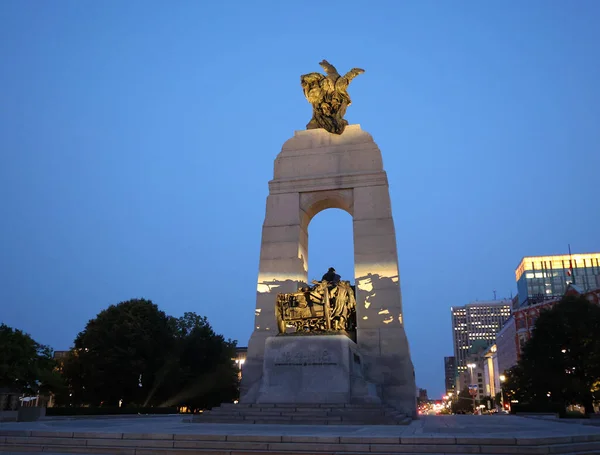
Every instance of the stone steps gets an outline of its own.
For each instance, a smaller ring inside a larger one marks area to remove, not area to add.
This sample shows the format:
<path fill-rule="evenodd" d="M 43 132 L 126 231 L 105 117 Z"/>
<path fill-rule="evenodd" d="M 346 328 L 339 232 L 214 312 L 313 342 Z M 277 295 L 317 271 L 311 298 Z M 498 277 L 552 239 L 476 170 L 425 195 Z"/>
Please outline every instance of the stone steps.
<path fill-rule="evenodd" d="M 364 421 L 350 420 L 336 420 L 314 419 L 305 420 L 297 419 L 281 421 L 283 420 L 263 418 L 246 418 L 216 417 L 208 417 L 195 420 L 194 423 L 210 423 L 233 424 L 252 424 L 275 425 L 365 425 Z M 410 424 L 410 420 L 396 420 L 383 419 L 379 420 L 373 420 L 368 423 L 371 425 L 406 425 Z"/>
<path fill-rule="evenodd" d="M 213 408 L 212 410 L 204 412 L 215 414 L 220 413 L 224 414 L 225 413 L 233 415 L 246 415 L 250 414 L 271 415 L 279 416 L 294 415 L 312 415 L 317 416 L 338 415 L 343 416 L 347 415 L 382 416 L 398 415 L 400 413 L 392 409 L 366 410 L 334 409 L 316 409 L 312 410 L 302 409 L 295 410 L 291 409 L 277 409 L 269 408 L 265 409 L 249 408 L 244 409 L 218 408 Z"/>
<path fill-rule="evenodd" d="M 600 454 L 600 434 L 543 438 L 477 437 L 422 437 L 414 436 L 404 437 L 348 436 L 281 436 L 261 434 L 247 435 L 205 434 L 166 434 L 67 432 L 30 431 L 0 431 L 0 452 L 20 452 L 53 454 L 138 455 L 204 455 L 208 454 L 229 455 L 264 455 L 269 454 L 304 455 L 310 454 L 327 455 L 342 454 L 346 455 L 389 454 L 470 454 L 475 453 L 483 455 L 512 454 L 526 455 L 533 454 Z"/>
<path fill-rule="evenodd" d="M 410 418 L 390 407 L 377 404 L 352 405 L 312 404 L 239 404 L 224 403 L 220 406 L 194 416 L 191 422 L 198 423 L 219 423 L 274 424 L 353 425 L 407 425 L 411 422 Z"/>

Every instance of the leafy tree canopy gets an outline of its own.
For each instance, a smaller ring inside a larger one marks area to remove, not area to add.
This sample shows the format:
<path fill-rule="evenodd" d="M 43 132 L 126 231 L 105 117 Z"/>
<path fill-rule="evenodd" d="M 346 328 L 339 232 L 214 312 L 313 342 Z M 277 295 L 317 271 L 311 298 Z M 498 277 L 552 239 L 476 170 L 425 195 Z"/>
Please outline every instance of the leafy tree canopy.
<path fill-rule="evenodd" d="M 17 329 L 12 328 L 4 324 L 0 324 L 0 387 L 11 389 L 26 394 L 32 394 L 43 393 L 56 390 L 61 387 L 61 378 L 54 370 L 56 365 L 52 358 L 52 350 L 47 346 L 38 343 L 29 335 Z"/>
<path fill-rule="evenodd" d="M 109 404 L 116 406 L 121 399 L 128 404 L 143 402 L 145 393 L 144 384 L 151 384 L 157 372 L 172 348 L 173 341 L 171 331 L 166 314 L 150 301 L 142 299 L 134 299 L 108 307 L 87 323 L 85 329 L 76 336 L 72 355 L 65 363 L 63 371 L 72 390 L 74 402 L 94 405 Z"/>
<path fill-rule="evenodd" d="M 187 312 L 180 319 L 168 316 L 149 300 L 134 299 L 111 306 L 89 321 L 84 330 L 75 339 L 74 348 L 64 364 L 63 373 L 69 385 L 70 395 L 61 398 L 61 404 L 83 404 L 116 406 L 122 400 L 123 405 L 156 406 L 186 406 L 194 408 L 203 408 L 234 399 L 237 393 L 237 371 L 232 361 L 235 355 L 235 343 L 214 332 L 206 318 Z"/>
<path fill-rule="evenodd" d="M 225 401 L 231 401 L 238 393 L 238 371 L 233 362 L 236 354 L 236 342 L 229 340 L 225 340 L 223 336 L 215 333 L 205 317 L 200 317 L 194 313 L 188 312 L 182 317 L 175 320 L 177 330 L 175 334 L 176 339 L 177 363 L 171 370 L 171 395 L 162 405 L 185 405 L 193 409 L 198 409 L 215 406 Z"/>
<path fill-rule="evenodd" d="M 559 402 L 564 404 L 577 403 L 583 404 L 588 412 L 593 412 L 592 403 L 597 384 L 600 378 L 600 306 L 588 302 L 583 296 L 567 296 L 550 309 L 542 312 L 536 322 L 531 339 L 525 344 L 519 364 L 509 373 L 506 387 L 510 394 L 521 401 L 537 403 Z"/>
<path fill-rule="evenodd" d="M 451 406 L 452 412 L 456 414 L 463 413 L 473 413 L 473 397 L 471 396 L 467 387 L 465 387 L 460 391 L 458 395 L 453 401 Z"/>

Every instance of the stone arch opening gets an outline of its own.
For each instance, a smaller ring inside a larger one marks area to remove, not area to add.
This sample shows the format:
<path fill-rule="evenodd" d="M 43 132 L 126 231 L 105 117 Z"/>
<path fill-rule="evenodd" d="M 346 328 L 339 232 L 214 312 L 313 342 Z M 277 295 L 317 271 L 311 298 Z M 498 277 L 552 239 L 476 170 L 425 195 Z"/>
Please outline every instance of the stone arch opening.
<path fill-rule="evenodd" d="M 308 249 L 309 253 L 308 274 L 308 281 L 319 280 L 329 267 L 334 267 L 339 275 L 344 279 L 354 284 L 354 258 L 353 227 L 352 218 L 347 211 L 337 208 L 329 208 L 321 211 L 312 218 L 308 228 Z"/>
<path fill-rule="evenodd" d="M 322 211 L 329 209 L 339 209 L 345 211 L 352 217 L 353 215 L 353 189 L 341 189 L 336 190 L 305 192 L 299 194 L 300 224 L 300 235 L 298 253 L 298 257 L 303 260 L 304 267 L 304 271 L 307 275 L 304 281 L 316 278 L 310 274 L 315 270 L 309 271 L 309 226 L 313 218 Z M 354 277 L 353 271 L 350 277 Z"/>
<path fill-rule="evenodd" d="M 301 193 L 300 198 L 301 224 L 303 229 L 307 231 L 310 220 L 320 212 L 327 209 L 340 209 L 345 211 L 352 217 L 354 205 L 352 189 L 343 189 L 341 190 L 320 191 Z"/>

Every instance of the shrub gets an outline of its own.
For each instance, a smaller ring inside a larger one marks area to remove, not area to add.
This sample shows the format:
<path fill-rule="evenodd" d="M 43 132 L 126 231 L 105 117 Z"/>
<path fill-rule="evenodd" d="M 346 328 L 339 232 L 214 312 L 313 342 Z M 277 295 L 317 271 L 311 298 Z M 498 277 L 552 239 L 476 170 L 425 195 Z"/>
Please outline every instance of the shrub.
<path fill-rule="evenodd" d="M 558 414 L 562 418 L 566 417 L 566 409 L 564 405 L 560 403 L 550 402 L 545 403 L 516 403 L 511 405 L 511 414 L 526 413 L 549 413 Z"/>
<path fill-rule="evenodd" d="M 179 414 L 178 408 L 174 407 L 53 407 L 47 409 L 46 414 L 48 416 L 63 416 L 106 415 L 124 415 L 147 414 Z"/>

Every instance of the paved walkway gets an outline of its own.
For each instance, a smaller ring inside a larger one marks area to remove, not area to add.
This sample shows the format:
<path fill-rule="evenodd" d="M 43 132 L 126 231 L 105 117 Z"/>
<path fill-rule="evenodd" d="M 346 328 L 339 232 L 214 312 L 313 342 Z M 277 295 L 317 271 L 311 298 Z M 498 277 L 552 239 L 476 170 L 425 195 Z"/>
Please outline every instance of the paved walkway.
<path fill-rule="evenodd" d="M 393 437 L 407 437 L 440 438 L 449 437 L 496 438 L 547 438 L 589 434 L 600 435 L 600 427 L 543 420 L 506 415 L 498 416 L 480 416 L 461 415 L 457 416 L 425 416 L 407 426 L 368 426 L 336 425 L 316 426 L 306 425 L 265 425 L 190 423 L 181 416 L 89 417 L 59 418 L 47 418 L 36 422 L 0 423 L 0 432 L 20 430 L 25 431 L 67 432 L 169 434 L 258 435 L 296 435 L 341 437 L 345 436 L 377 438 Z"/>

